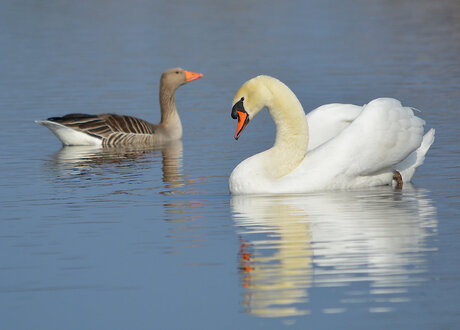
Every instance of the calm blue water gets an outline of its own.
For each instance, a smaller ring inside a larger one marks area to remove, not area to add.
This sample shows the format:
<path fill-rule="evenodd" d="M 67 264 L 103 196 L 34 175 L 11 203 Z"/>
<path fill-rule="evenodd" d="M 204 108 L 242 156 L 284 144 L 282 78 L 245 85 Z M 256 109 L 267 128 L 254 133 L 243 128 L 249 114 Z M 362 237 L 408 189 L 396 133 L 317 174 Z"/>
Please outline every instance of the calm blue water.
<path fill-rule="evenodd" d="M 278 329 L 282 328 L 341 329 L 452 329 L 460 325 L 460 133 L 460 3 L 456 1 L 270 1 L 51 1 L 0 1 L 0 141 L 0 329 Z M 267 113 L 260 114 L 237 142 L 233 138 L 235 123 L 230 117 L 232 97 L 243 82 L 258 74 L 274 75 L 291 87 L 308 111 L 322 104 L 337 102 L 363 104 L 379 96 L 391 96 L 419 109 L 428 126 L 436 128 L 436 140 L 410 186 L 399 192 L 384 188 L 290 196 L 256 197 L 232 197 L 228 192 L 228 175 L 241 160 L 272 145 L 275 127 Z M 159 122 L 158 83 L 162 70 L 175 66 L 204 73 L 205 77 L 180 88 L 175 96 L 184 128 L 184 140 L 161 149 L 121 149 L 63 148 L 50 132 L 32 121 L 73 112 L 130 114 L 155 122 Z"/>

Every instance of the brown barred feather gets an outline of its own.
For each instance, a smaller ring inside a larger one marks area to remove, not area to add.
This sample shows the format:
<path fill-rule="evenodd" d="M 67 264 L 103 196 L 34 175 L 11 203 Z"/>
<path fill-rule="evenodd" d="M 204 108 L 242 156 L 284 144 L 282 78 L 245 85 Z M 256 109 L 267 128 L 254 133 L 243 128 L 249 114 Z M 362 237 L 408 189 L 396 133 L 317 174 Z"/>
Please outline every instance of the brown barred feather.
<path fill-rule="evenodd" d="M 70 114 L 65 116 L 48 118 L 48 120 L 53 121 L 102 139 L 103 145 L 110 146 L 132 144 L 153 144 L 155 140 L 154 134 L 155 130 L 155 126 L 147 121 L 130 116 L 111 114 L 92 115 L 82 114 Z"/>
<path fill-rule="evenodd" d="M 126 117 L 126 118 L 129 123 L 131 133 L 132 132 L 138 133 L 138 129 L 137 128 L 134 120 L 132 118 L 134 117 Z"/>

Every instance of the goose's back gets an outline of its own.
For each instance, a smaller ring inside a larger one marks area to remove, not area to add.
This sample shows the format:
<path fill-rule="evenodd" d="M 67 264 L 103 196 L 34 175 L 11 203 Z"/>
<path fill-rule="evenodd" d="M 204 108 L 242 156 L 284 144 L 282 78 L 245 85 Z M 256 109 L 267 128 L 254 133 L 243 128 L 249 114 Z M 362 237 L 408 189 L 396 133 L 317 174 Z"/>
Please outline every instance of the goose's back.
<path fill-rule="evenodd" d="M 73 113 L 60 117 L 53 117 L 46 119 L 48 121 L 59 124 L 76 131 L 84 133 L 101 140 L 101 144 L 108 146 L 134 144 L 151 144 L 155 142 L 155 132 L 158 130 L 156 126 L 144 120 L 131 116 L 112 114 L 109 113 L 105 114 L 94 115 L 79 113 Z"/>

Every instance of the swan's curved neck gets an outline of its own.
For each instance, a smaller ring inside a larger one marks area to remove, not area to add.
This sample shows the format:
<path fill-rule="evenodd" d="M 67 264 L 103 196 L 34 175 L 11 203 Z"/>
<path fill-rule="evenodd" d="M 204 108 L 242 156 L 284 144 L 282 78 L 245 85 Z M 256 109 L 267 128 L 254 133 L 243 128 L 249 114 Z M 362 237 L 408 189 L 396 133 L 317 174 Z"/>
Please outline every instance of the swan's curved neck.
<path fill-rule="evenodd" d="M 276 138 L 274 146 L 268 150 L 271 160 L 272 167 L 269 171 L 273 177 L 280 177 L 289 173 L 296 168 L 305 157 L 308 144 L 308 127 L 305 113 L 300 102 L 292 91 L 285 85 L 276 79 L 266 86 L 272 94 L 272 96 L 266 105 L 276 125 Z"/>

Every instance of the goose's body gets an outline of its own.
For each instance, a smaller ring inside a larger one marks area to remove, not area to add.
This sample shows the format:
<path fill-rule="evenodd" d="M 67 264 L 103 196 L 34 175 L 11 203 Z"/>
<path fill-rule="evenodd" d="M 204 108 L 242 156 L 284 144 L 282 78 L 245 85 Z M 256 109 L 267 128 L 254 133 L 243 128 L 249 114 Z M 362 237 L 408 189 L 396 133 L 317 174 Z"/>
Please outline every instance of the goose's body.
<path fill-rule="evenodd" d="M 263 108 L 267 107 L 276 125 L 276 140 L 274 146 L 241 162 L 233 171 L 229 180 L 230 191 L 234 194 L 279 193 L 301 193 L 322 190 L 345 189 L 392 184 L 395 171 L 401 173 L 403 181 L 409 182 L 417 166 L 422 164 L 426 153 L 435 138 L 433 128 L 424 135 L 424 121 L 415 116 L 411 108 L 403 107 L 399 101 L 389 98 L 377 99 L 362 107 L 344 104 L 334 104 L 322 106 L 305 115 L 302 106 L 292 91 L 277 79 L 266 76 L 258 76 L 245 83 L 236 94 L 231 115 L 239 120 L 236 139 L 249 121 Z"/>
<path fill-rule="evenodd" d="M 102 114 L 94 115 L 77 113 L 71 114 L 60 117 L 52 117 L 45 120 L 38 120 L 36 122 L 50 129 L 60 140 L 65 145 L 85 145 L 106 146 L 129 145 L 156 145 L 182 138 L 182 125 L 175 104 L 175 92 L 178 87 L 190 81 L 201 78 L 202 74 L 186 71 L 180 68 L 173 68 L 167 70 L 162 74 L 160 82 L 160 92 L 161 122 L 158 124 L 152 124 L 144 120 L 130 116 L 114 114 Z"/>

